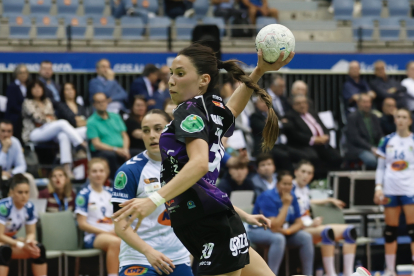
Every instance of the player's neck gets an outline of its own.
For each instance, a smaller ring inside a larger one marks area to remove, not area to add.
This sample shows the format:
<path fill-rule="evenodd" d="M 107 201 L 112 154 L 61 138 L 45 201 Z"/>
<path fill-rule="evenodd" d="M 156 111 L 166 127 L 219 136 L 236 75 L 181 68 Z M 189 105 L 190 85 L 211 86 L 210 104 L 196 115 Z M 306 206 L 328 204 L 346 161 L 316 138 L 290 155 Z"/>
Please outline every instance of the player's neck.
<path fill-rule="evenodd" d="M 148 151 L 147 152 L 148 155 L 152 160 L 157 161 L 162 161 L 161 154 L 153 154 Z"/>
<path fill-rule="evenodd" d="M 91 186 L 94 191 L 98 192 L 102 192 L 103 190 L 103 185 L 97 184 L 95 184 L 91 182 Z"/>
<path fill-rule="evenodd" d="M 410 130 L 406 129 L 402 130 L 397 130 L 397 134 L 401 137 L 408 137 L 410 134 L 411 133 Z"/>
<path fill-rule="evenodd" d="M 24 206 L 24 205 L 17 203 L 13 201 L 13 203 L 17 210 L 18 209 L 19 210 L 23 208 Z"/>

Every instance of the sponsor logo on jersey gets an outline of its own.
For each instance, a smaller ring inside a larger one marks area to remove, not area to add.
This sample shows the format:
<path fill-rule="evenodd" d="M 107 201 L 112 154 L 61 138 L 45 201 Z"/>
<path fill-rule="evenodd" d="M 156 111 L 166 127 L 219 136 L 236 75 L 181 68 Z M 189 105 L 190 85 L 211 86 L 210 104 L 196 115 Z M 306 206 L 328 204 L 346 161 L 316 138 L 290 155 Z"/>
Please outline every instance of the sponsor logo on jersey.
<path fill-rule="evenodd" d="M 2 204 L 1 206 L 0 204 L 0 214 L 4 216 L 6 216 L 8 212 L 8 210 L 6 206 Z"/>
<path fill-rule="evenodd" d="M 112 198 L 113 197 L 128 198 L 129 197 L 128 194 L 124 193 L 117 192 L 113 192 L 112 194 Z"/>
<path fill-rule="evenodd" d="M 123 189 L 126 185 L 128 180 L 126 175 L 125 172 L 121 171 L 117 174 L 117 175 L 114 182 L 114 188 L 119 190 Z"/>
<path fill-rule="evenodd" d="M 188 201 L 187 204 L 188 209 L 192 209 L 196 207 L 196 206 L 193 201 Z"/>
<path fill-rule="evenodd" d="M 400 171 L 404 170 L 408 168 L 408 162 L 407 162 L 403 160 L 400 160 L 393 162 L 391 165 L 392 170 L 396 171 Z"/>
<path fill-rule="evenodd" d="M 244 254 L 248 252 L 248 248 L 249 244 L 247 238 L 246 233 L 244 233 L 230 239 L 230 250 L 232 251 L 232 255 L 234 256 L 238 256 L 240 254 Z"/>
<path fill-rule="evenodd" d="M 205 126 L 203 121 L 201 117 L 197 115 L 193 114 L 187 116 L 181 123 L 180 125 L 181 129 L 189 133 L 192 133 L 199 132 L 204 129 Z"/>
<path fill-rule="evenodd" d="M 166 202 L 167 205 L 170 206 L 172 206 L 170 205 L 176 202 L 172 199 L 172 200 Z"/>
<path fill-rule="evenodd" d="M 215 124 L 223 126 L 223 125 L 222 121 L 223 117 L 217 115 L 211 114 L 211 117 L 213 121 Z"/>
<path fill-rule="evenodd" d="M 171 222 L 170 217 L 167 211 L 168 210 L 164 210 L 164 212 L 159 215 L 158 219 L 158 223 L 162 225 L 169 226 L 171 226 Z"/>
<path fill-rule="evenodd" d="M 158 182 L 160 181 L 156 178 L 151 178 L 147 179 L 144 179 L 145 184 L 150 184 L 153 183 Z"/>
<path fill-rule="evenodd" d="M 105 217 L 101 219 L 100 219 L 97 221 L 98 223 L 111 224 L 113 223 L 111 218 Z"/>
<path fill-rule="evenodd" d="M 146 273 L 148 270 L 147 268 L 139 266 L 134 266 L 127 268 L 124 273 L 125 275 L 130 276 L 142 275 Z"/>
<path fill-rule="evenodd" d="M 224 105 L 223 104 L 223 103 L 215 101 L 212 101 L 213 104 L 218 107 L 225 109 Z"/>
<path fill-rule="evenodd" d="M 215 99 L 221 101 L 222 101 L 222 98 L 220 96 L 214 95 L 213 94 L 213 99 Z"/>
<path fill-rule="evenodd" d="M 76 204 L 80 206 L 81 206 L 85 205 L 86 201 L 84 196 L 80 195 L 78 195 L 76 199 Z"/>

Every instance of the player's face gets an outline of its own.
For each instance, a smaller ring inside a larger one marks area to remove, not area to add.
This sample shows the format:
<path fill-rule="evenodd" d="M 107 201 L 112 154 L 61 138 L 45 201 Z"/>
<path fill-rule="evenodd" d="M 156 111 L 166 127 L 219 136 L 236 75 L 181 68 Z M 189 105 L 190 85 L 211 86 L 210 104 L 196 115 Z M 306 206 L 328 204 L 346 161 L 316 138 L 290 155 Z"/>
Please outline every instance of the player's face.
<path fill-rule="evenodd" d="M 277 183 L 277 189 L 280 195 L 281 194 L 286 193 L 290 193 L 292 189 L 292 185 L 293 178 L 289 175 L 284 175 L 281 180 Z"/>
<path fill-rule="evenodd" d="M 396 115 L 395 117 L 395 121 L 397 130 L 405 130 L 409 128 L 412 123 L 412 120 L 410 114 L 405 110 L 398 110 Z"/>
<path fill-rule="evenodd" d="M 275 171 L 276 168 L 272 159 L 266 159 L 268 160 L 261 161 L 258 165 L 257 171 L 260 176 L 267 177 L 271 177 Z"/>
<path fill-rule="evenodd" d="M 60 189 L 60 190 L 64 188 L 66 182 L 66 178 L 64 172 L 60 170 L 55 170 L 57 171 L 54 171 L 51 178 L 52 184 L 52 186 L 56 189 Z"/>
<path fill-rule="evenodd" d="M 170 78 L 168 82 L 169 88 L 170 93 L 172 101 L 177 104 L 177 105 L 194 97 L 202 94 L 201 90 L 203 89 L 202 78 L 197 73 L 197 71 L 188 57 L 182 55 L 178 55 L 173 61 L 170 70 Z"/>
<path fill-rule="evenodd" d="M 97 185 L 103 185 L 105 182 L 108 176 L 107 172 L 103 163 L 94 163 L 90 169 L 89 174 L 89 178 L 91 183 Z"/>
<path fill-rule="evenodd" d="M 229 170 L 229 174 L 230 174 L 232 179 L 238 184 L 241 185 L 244 181 L 246 178 L 248 174 L 248 168 L 246 167 L 242 167 L 244 168 L 230 168 Z"/>
<path fill-rule="evenodd" d="M 15 186 L 14 189 L 10 190 L 10 194 L 13 199 L 14 203 L 19 206 L 23 206 L 28 202 L 29 198 L 29 185 L 26 183 L 22 183 Z"/>
<path fill-rule="evenodd" d="M 144 142 L 145 147 L 150 154 L 160 154 L 159 144 L 159 140 L 162 132 L 167 123 L 164 117 L 158 114 L 147 114 L 143 119 L 141 124 L 142 126 L 142 133 L 143 131 L 142 138 Z"/>
<path fill-rule="evenodd" d="M 139 116 L 144 116 L 147 110 L 147 105 L 145 101 L 140 99 L 138 99 L 134 101 L 134 104 L 132 108 L 132 112 L 136 115 Z"/>
<path fill-rule="evenodd" d="M 314 167 L 308 164 L 304 164 L 298 168 L 294 173 L 295 173 L 295 177 L 296 181 L 300 187 L 303 187 L 309 184 L 312 179 L 314 175 Z"/>

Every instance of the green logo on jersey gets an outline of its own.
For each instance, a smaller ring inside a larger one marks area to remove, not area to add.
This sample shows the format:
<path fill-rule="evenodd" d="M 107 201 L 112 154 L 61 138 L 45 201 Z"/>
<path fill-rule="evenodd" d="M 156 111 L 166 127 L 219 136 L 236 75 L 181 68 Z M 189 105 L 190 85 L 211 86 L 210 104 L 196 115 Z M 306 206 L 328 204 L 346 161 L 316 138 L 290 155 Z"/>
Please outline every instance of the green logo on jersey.
<path fill-rule="evenodd" d="M 114 188 L 120 190 L 124 188 L 126 186 L 127 182 L 127 175 L 122 171 L 120 171 L 117 175 L 114 182 Z"/>
<path fill-rule="evenodd" d="M 202 118 L 197 115 L 192 114 L 192 115 L 187 116 L 181 123 L 180 128 L 189 133 L 192 133 L 199 132 L 204 129 L 205 126 L 203 121 Z"/>
<path fill-rule="evenodd" d="M 0 214 L 4 216 L 6 216 L 8 212 L 7 207 L 4 205 L 0 205 Z"/>
<path fill-rule="evenodd" d="M 379 146 L 377 147 L 382 147 L 383 146 L 385 141 L 384 137 L 382 138 L 381 139 L 379 143 Z"/>
<path fill-rule="evenodd" d="M 84 196 L 80 195 L 78 195 L 76 199 L 76 205 L 83 206 L 85 204 L 85 200 Z"/>

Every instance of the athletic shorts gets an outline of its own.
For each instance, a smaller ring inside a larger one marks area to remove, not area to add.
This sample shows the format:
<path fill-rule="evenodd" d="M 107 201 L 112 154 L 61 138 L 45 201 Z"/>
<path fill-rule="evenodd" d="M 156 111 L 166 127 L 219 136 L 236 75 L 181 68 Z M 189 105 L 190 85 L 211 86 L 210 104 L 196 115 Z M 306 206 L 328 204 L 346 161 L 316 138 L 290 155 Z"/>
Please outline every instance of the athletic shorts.
<path fill-rule="evenodd" d="M 138 275 L 153 276 L 160 276 L 152 266 L 148 265 L 127 265 L 129 266 L 124 266 L 120 267 L 119 272 L 119 276 L 134 276 Z M 191 268 L 190 263 L 186 264 L 182 264 L 176 265 L 174 270 L 173 273 L 169 274 L 169 276 L 193 276 L 193 274 Z M 162 276 L 166 276 L 168 274 L 163 273 Z"/>
<path fill-rule="evenodd" d="M 94 241 L 96 237 L 96 235 L 94 234 L 87 234 L 89 235 L 85 236 L 84 241 L 84 248 L 87 249 L 93 249 L 94 247 L 93 248 Z"/>
<path fill-rule="evenodd" d="M 414 196 L 398 196 L 390 195 L 386 195 L 384 196 L 388 199 L 388 203 L 383 206 L 386 207 L 394 207 L 406 205 L 414 204 Z"/>
<path fill-rule="evenodd" d="M 239 216 L 233 209 L 202 218 L 191 223 L 173 228 L 174 232 L 183 244 L 199 263 L 197 275 L 215 275 L 228 273 L 244 268 L 249 262 L 249 243 L 245 229 Z"/>

